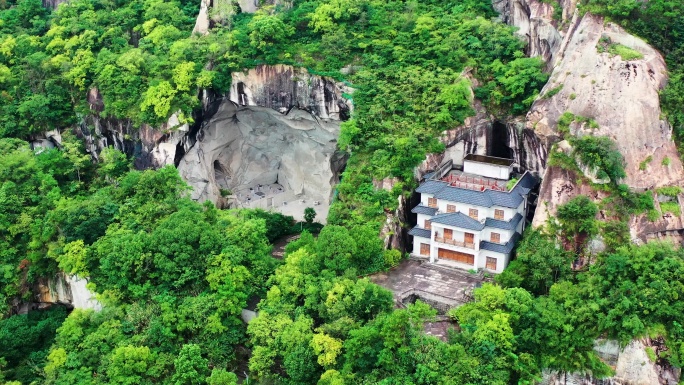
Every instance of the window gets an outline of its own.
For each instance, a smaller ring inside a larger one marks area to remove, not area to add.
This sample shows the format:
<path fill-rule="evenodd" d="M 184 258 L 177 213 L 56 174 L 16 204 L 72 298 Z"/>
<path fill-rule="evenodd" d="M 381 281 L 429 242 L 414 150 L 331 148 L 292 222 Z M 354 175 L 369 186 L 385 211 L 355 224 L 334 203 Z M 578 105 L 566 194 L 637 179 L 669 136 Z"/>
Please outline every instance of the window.
<path fill-rule="evenodd" d="M 474 234 L 470 233 L 465 233 L 464 236 L 464 242 L 466 245 L 466 246 L 474 244 Z"/>
<path fill-rule="evenodd" d="M 486 268 L 492 270 L 496 270 L 497 268 L 497 258 L 489 257 L 487 257 L 486 260 Z"/>
<path fill-rule="evenodd" d="M 447 207 L 447 213 L 455 213 L 456 211 L 456 206 L 454 205 L 448 204 Z"/>
<path fill-rule="evenodd" d="M 421 243 L 420 246 L 420 255 L 427 256 L 429 256 L 430 252 L 430 246 L 429 244 Z"/>
<path fill-rule="evenodd" d="M 445 239 L 452 240 L 453 238 L 453 230 L 451 229 L 444 229 L 444 237 Z"/>
<path fill-rule="evenodd" d="M 429 220 L 425 220 L 424 223 L 424 229 L 432 230 L 431 229 L 431 221 Z"/>
<path fill-rule="evenodd" d="M 490 241 L 494 243 L 500 243 L 501 239 L 500 234 L 498 233 L 492 232 L 490 237 Z"/>
<path fill-rule="evenodd" d="M 495 209 L 495 213 L 494 215 L 495 219 L 500 220 L 504 220 L 504 211 L 500 209 Z"/>
<path fill-rule="evenodd" d="M 434 208 L 438 207 L 437 206 L 437 199 L 435 198 L 428 198 L 428 206 Z"/>
<path fill-rule="evenodd" d="M 476 209 L 471 208 L 470 210 L 469 208 L 469 215 L 471 218 L 478 219 L 478 210 Z"/>

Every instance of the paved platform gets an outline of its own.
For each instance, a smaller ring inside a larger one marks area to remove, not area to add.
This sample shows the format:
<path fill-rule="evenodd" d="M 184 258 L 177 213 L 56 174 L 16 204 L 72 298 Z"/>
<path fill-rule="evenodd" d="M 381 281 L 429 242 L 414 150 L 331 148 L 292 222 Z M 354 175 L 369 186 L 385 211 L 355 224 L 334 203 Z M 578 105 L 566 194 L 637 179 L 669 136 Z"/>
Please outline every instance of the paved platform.
<path fill-rule="evenodd" d="M 434 307 L 436 303 L 444 305 L 436 307 L 443 313 L 445 309 L 459 306 L 471 300 L 473 289 L 481 284 L 482 280 L 479 275 L 469 273 L 465 271 L 433 265 L 427 262 L 408 259 L 402 262 L 399 266 L 385 273 L 378 273 L 368 278 L 375 283 L 392 291 L 394 295 L 395 301 L 403 303 L 412 296 L 416 297 L 429 303 Z"/>

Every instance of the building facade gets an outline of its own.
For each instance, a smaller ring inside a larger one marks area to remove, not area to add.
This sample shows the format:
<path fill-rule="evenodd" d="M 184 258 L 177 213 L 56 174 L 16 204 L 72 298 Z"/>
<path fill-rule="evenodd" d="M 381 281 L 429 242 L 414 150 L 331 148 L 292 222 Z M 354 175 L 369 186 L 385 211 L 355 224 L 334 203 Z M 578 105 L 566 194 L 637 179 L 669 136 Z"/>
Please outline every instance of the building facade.
<path fill-rule="evenodd" d="M 425 258 L 434 263 L 438 262 L 469 270 L 483 269 L 495 273 L 500 273 L 508 265 L 513 248 L 523 232 L 528 208 L 528 195 L 537 182 L 534 176 L 526 172 L 516 180 L 511 180 L 513 160 L 470 154 L 464 158 L 463 171 L 452 169 L 450 162 L 442 166 L 422 183 L 416 191 L 421 194 L 420 203 L 411 210 L 417 215 L 417 224 L 409 233 L 413 238 L 413 255 Z"/>

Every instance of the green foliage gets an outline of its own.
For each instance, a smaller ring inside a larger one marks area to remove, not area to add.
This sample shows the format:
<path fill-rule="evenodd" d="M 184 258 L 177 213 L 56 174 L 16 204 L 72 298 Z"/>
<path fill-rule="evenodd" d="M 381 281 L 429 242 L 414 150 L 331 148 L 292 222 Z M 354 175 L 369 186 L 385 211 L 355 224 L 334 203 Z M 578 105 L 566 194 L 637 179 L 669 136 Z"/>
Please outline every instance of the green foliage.
<path fill-rule="evenodd" d="M 644 161 L 640 162 L 639 166 L 639 170 L 643 171 L 646 170 L 647 166 L 651 163 L 653 159 L 651 155 L 649 155 Z"/>
<path fill-rule="evenodd" d="M 660 205 L 661 211 L 664 213 L 671 213 L 675 215 L 676 216 L 680 216 L 681 212 L 681 208 L 677 202 L 661 202 Z"/>
<path fill-rule="evenodd" d="M 660 195 L 662 195 L 675 198 L 684 191 L 681 187 L 677 186 L 664 186 L 656 189 L 656 192 Z"/>
<path fill-rule="evenodd" d="M 564 240 L 566 244 L 571 246 L 576 253 L 580 253 L 583 249 L 587 241 L 597 234 L 598 230 L 598 224 L 595 218 L 598 212 L 598 207 L 587 197 L 583 195 L 578 195 L 566 203 L 558 207 L 556 216 L 560 225 L 561 236 Z"/>
<path fill-rule="evenodd" d="M 4 359 L 6 367 L 1 369 L 5 381 L 17 381 L 28 384 L 40 379 L 38 368 L 42 368 L 45 363 L 49 349 L 54 340 L 55 332 L 67 315 L 66 309 L 58 306 L 47 310 L 39 311 L 33 311 L 23 315 L 15 315 L 5 319 L 0 319 L 0 361 Z"/>
<path fill-rule="evenodd" d="M 561 115 L 559 119 L 557 124 L 559 133 L 564 137 L 570 135 L 570 126 L 575 120 L 576 116 L 570 112 L 567 111 Z"/>
<path fill-rule="evenodd" d="M 535 229 L 526 230 L 525 235 L 516 250 L 516 257 L 502 273 L 495 278 L 497 282 L 506 287 L 520 287 L 535 295 L 546 295 L 554 283 L 567 279 L 570 275 L 570 269 L 573 258 L 572 253 L 566 251 L 557 244 L 553 238 Z"/>
<path fill-rule="evenodd" d="M 609 178 L 613 184 L 617 184 L 619 180 L 626 176 L 624 169 L 624 159 L 617 149 L 614 141 L 607 137 L 597 136 L 585 136 L 581 138 L 572 138 L 571 143 L 573 147 L 573 152 L 584 165 L 596 170 L 596 174 L 598 178 Z"/>
<path fill-rule="evenodd" d="M 671 160 L 668 156 L 664 157 L 661 163 L 662 165 L 667 167 L 668 166 L 671 164 Z"/>
<path fill-rule="evenodd" d="M 315 219 L 316 214 L 315 210 L 313 208 L 307 207 L 304 212 L 304 216 L 305 220 L 309 225 L 313 223 L 314 217 Z"/>
<path fill-rule="evenodd" d="M 557 94 L 562 90 L 564 85 L 563 84 L 559 84 L 559 85 L 550 90 L 541 97 L 544 99 L 549 99 L 556 95 Z"/>
<path fill-rule="evenodd" d="M 618 55 L 625 61 L 629 61 L 643 59 L 643 54 L 636 50 L 621 44 L 611 44 L 608 48 L 608 52 L 613 55 Z"/>

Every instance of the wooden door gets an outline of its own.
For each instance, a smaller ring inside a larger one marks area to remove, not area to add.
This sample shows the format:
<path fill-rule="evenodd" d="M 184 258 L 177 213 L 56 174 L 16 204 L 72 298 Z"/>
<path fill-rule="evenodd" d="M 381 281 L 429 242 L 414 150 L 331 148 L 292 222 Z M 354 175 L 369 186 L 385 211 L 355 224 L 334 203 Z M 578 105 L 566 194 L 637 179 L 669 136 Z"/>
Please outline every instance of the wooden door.
<path fill-rule="evenodd" d="M 455 213 L 456 211 L 456 206 L 454 205 L 448 204 L 447 207 L 447 213 Z"/>
<path fill-rule="evenodd" d="M 486 260 L 486 268 L 492 270 L 496 270 L 497 268 L 497 258 L 489 257 L 487 257 Z"/>
<path fill-rule="evenodd" d="M 437 206 L 437 199 L 435 198 L 428 198 L 428 206 L 434 208 L 438 207 Z"/>
<path fill-rule="evenodd" d="M 420 255 L 427 256 L 429 256 L 430 252 L 430 246 L 429 244 L 421 243 L 420 246 Z"/>
<path fill-rule="evenodd" d="M 504 211 L 500 209 L 495 209 L 495 219 L 500 220 L 504 220 Z"/>
<path fill-rule="evenodd" d="M 478 210 L 476 209 L 471 208 L 470 210 L 469 208 L 469 215 L 470 217 L 475 219 L 479 219 L 478 212 Z"/>
<path fill-rule="evenodd" d="M 453 230 L 451 229 L 444 229 L 444 237 L 445 239 L 452 240 L 453 238 Z"/>
<path fill-rule="evenodd" d="M 470 233 L 465 233 L 464 240 L 465 243 L 468 244 L 474 244 L 474 234 Z"/>
<path fill-rule="evenodd" d="M 438 251 L 438 259 L 446 259 L 470 265 L 474 265 L 474 255 L 469 254 L 451 250 L 439 248 Z"/>

